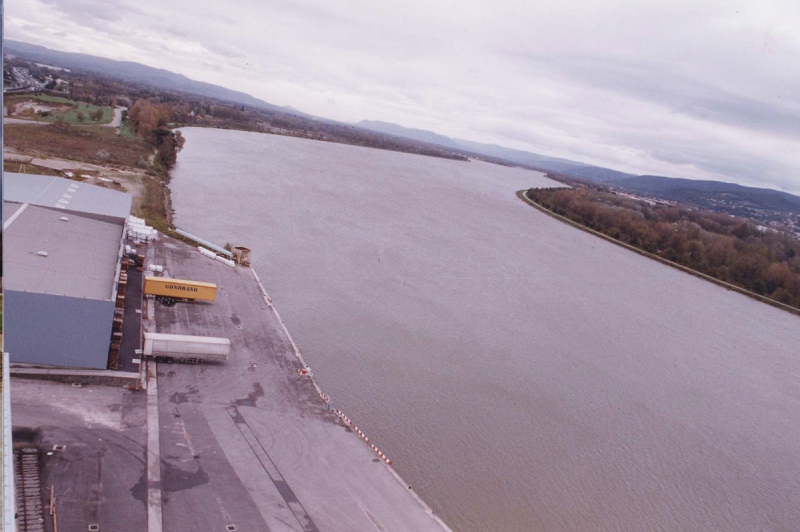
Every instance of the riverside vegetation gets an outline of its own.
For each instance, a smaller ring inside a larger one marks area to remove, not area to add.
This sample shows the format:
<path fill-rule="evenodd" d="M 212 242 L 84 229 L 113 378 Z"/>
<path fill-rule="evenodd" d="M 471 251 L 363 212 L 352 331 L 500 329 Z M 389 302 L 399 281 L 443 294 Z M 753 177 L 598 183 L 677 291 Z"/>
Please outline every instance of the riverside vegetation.
<path fill-rule="evenodd" d="M 621 197 L 614 194 L 587 188 L 560 189 L 530 189 L 524 194 L 534 203 L 587 228 L 597 231 L 616 240 L 680 265 L 800 310 L 800 242 L 784 233 L 756 225 L 748 220 L 728 215 L 695 210 L 680 206 L 651 205 L 645 202 Z"/>

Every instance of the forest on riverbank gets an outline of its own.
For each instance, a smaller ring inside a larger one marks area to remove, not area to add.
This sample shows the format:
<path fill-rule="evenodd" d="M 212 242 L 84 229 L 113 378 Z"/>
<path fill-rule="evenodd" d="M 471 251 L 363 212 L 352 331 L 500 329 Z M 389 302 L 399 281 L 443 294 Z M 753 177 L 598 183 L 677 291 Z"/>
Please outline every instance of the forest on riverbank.
<path fill-rule="evenodd" d="M 678 205 L 656 205 L 589 188 L 530 189 L 524 194 L 534 203 L 589 229 L 599 232 L 618 241 L 677 264 L 800 310 L 800 242 L 785 233 L 757 225 L 748 220 L 728 215 L 691 209 Z"/>

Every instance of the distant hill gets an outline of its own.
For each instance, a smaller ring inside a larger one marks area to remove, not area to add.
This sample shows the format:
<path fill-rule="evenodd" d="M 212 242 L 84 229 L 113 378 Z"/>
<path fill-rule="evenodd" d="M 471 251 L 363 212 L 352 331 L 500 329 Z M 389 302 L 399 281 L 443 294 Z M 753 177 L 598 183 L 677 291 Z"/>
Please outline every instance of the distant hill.
<path fill-rule="evenodd" d="M 723 182 L 695 180 L 646 175 L 629 178 L 614 181 L 611 185 L 622 189 L 645 194 L 672 201 L 688 204 L 706 205 L 710 202 L 733 204 L 755 208 L 784 212 L 800 213 L 800 196 L 778 191 Z"/>
<path fill-rule="evenodd" d="M 364 120 L 355 124 L 357 127 L 428 143 L 440 145 L 447 148 L 505 160 L 516 164 L 534 167 L 541 170 L 562 173 L 590 180 L 602 182 L 631 177 L 634 175 L 606 168 L 588 165 L 574 161 L 546 156 L 530 152 L 508 148 L 492 144 L 482 143 L 460 139 L 455 139 L 426 130 L 408 128 L 395 124 L 377 121 Z"/>
<path fill-rule="evenodd" d="M 718 210 L 721 204 L 730 212 L 739 212 L 743 209 L 754 208 L 796 213 L 800 212 L 800 197 L 783 192 L 712 181 L 702 181 L 656 176 L 637 176 L 611 169 L 490 144 L 452 138 L 426 130 L 409 128 L 386 122 L 365 120 L 353 125 L 308 115 L 289 106 L 279 107 L 242 92 L 203 82 L 193 80 L 182 75 L 132 62 L 112 60 L 84 54 L 62 52 L 18 41 L 8 40 L 4 44 L 5 52 L 30 61 L 96 74 L 166 90 L 192 94 L 252 107 L 283 118 L 282 128 L 323 132 L 339 142 L 460 159 L 468 157 L 485 157 L 491 162 L 515 164 L 603 183 L 635 192 L 647 194 L 664 199 L 697 205 Z"/>
<path fill-rule="evenodd" d="M 56 51 L 40 46 L 7 39 L 4 44 L 4 51 L 27 60 L 75 70 L 95 73 L 105 76 L 152 86 L 157 88 L 188 93 L 263 109 L 301 114 L 300 112 L 271 104 L 242 92 L 203 82 L 193 80 L 185 76 L 162 69 L 155 68 L 132 62 L 114 60 L 83 54 Z"/>
<path fill-rule="evenodd" d="M 635 177 L 635 174 L 626 173 L 603 167 L 575 163 L 571 164 L 552 164 L 546 169 L 551 171 L 569 175 L 597 182 L 612 183 L 620 179 Z"/>
<path fill-rule="evenodd" d="M 439 145 L 453 149 L 457 149 L 461 148 L 454 140 L 446 136 L 429 131 L 420 129 L 407 128 L 396 124 L 379 121 L 363 120 L 354 125 L 361 128 L 387 134 Z"/>

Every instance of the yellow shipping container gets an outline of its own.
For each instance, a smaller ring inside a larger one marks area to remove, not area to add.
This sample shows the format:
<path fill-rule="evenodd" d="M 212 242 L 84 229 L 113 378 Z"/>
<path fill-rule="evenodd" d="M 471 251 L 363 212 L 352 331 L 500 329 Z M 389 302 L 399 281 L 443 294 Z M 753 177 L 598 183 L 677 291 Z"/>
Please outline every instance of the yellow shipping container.
<path fill-rule="evenodd" d="M 213 283 L 200 282 L 196 281 L 145 276 L 144 293 L 146 294 L 177 299 L 184 299 L 214 301 L 216 297 L 217 286 Z"/>

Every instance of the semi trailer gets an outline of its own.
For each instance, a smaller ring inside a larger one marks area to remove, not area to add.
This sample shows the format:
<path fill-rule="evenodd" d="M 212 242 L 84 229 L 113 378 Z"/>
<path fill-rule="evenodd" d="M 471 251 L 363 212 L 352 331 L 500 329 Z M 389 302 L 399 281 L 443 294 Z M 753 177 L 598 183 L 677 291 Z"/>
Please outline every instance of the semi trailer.
<path fill-rule="evenodd" d="M 228 338 L 194 336 L 145 332 L 143 354 L 145 356 L 160 358 L 170 362 L 174 360 L 189 362 L 212 361 L 225 361 L 229 356 L 231 343 Z"/>
<path fill-rule="evenodd" d="M 149 276 L 145 276 L 144 291 L 145 295 L 154 295 L 157 300 L 168 306 L 172 305 L 178 301 L 193 301 L 197 300 L 208 301 L 214 301 L 216 298 L 217 286 L 213 283 Z"/>

